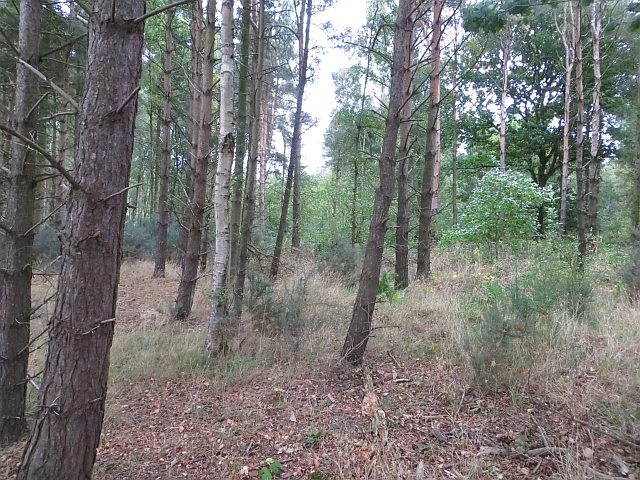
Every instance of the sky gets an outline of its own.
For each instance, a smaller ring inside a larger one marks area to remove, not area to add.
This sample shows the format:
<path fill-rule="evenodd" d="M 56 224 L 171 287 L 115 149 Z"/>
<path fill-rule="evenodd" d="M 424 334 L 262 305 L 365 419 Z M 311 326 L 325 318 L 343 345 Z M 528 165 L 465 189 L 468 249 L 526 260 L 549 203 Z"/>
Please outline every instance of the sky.
<path fill-rule="evenodd" d="M 303 104 L 303 110 L 318 120 L 317 124 L 303 133 L 302 163 L 308 173 L 315 173 L 320 171 L 325 162 L 323 144 L 323 137 L 331 118 L 331 112 L 336 106 L 332 73 L 353 65 L 356 61 L 350 59 L 345 52 L 335 47 L 318 25 L 330 20 L 335 30 L 340 30 L 350 27 L 355 31 L 365 23 L 366 17 L 366 0 L 338 0 L 335 4 L 320 14 L 315 14 L 312 18 L 312 27 L 311 38 L 312 42 L 325 48 L 325 53 L 318 59 L 312 84 L 308 83 L 305 90 L 306 95 Z"/>

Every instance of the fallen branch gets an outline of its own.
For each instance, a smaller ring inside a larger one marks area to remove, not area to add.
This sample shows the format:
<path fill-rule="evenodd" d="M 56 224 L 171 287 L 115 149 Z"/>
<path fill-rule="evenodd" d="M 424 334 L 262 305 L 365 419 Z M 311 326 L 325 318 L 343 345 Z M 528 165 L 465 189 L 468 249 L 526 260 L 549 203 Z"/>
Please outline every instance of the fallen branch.
<path fill-rule="evenodd" d="M 478 455 L 496 455 L 512 457 L 521 457 L 528 458 L 545 455 L 554 455 L 564 453 L 568 450 L 560 447 L 544 447 L 532 449 L 521 452 L 514 451 L 498 447 L 482 446 Z"/>

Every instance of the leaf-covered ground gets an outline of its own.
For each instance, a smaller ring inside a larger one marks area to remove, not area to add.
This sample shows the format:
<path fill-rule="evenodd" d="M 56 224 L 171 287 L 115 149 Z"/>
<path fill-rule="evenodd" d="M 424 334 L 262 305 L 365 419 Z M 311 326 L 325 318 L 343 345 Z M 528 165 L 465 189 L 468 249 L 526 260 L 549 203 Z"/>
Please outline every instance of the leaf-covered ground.
<path fill-rule="evenodd" d="M 313 479 L 391 479 L 450 478 L 471 479 L 620 478 L 639 479 L 640 450 L 629 443 L 634 437 L 610 431 L 578 401 L 602 380 L 596 370 L 574 376 L 564 392 L 549 390 L 531 382 L 501 393 L 485 393 L 469 385 L 467 373 L 439 351 L 417 357 L 372 341 L 365 367 L 355 370 L 337 366 L 335 357 L 319 360 L 298 354 L 249 369 L 245 377 L 227 380 L 219 375 L 156 372 L 121 381 L 112 389 L 93 477 L 98 480 L 217 479 L 270 478 L 269 462 L 279 462 L 278 478 Z M 157 297 L 172 298 L 177 279 L 142 281 L 143 274 L 125 273 L 119 301 L 120 335 L 152 327 L 158 322 Z M 14 478 L 23 444 L 0 451 L 0 478 Z M 194 331 L 205 330 L 205 317 L 188 325 Z M 592 337 L 594 348 L 604 348 L 606 337 Z M 364 388 L 370 375 L 374 390 Z M 341 339 L 335 338 L 336 351 Z"/>

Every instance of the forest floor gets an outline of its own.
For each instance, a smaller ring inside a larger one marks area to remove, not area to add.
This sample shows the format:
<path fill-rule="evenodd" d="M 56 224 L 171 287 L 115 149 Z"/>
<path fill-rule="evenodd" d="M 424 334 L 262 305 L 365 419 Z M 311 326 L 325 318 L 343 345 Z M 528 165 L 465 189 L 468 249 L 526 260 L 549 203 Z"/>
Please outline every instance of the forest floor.
<path fill-rule="evenodd" d="M 152 263 L 135 261 L 124 265 L 118 303 L 118 325 L 112 353 L 110 394 L 93 478 L 98 480 L 295 478 L 300 479 L 546 479 L 640 479 L 640 390 L 640 310 L 619 298 L 606 305 L 609 312 L 596 330 L 578 326 L 562 338 L 571 338 L 551 352 L 546 345 L 528 370 L 506 372 L 509 382 L 480 390 L 463 348 L 466 317 L 475 314 L 457 298 L 501 270 L 479 264 L 463 272 L 461 265 L 449 265 L 449 273 L 412 286 L 403 296 L 381 304 L 376 315 L 378 329 L 370 342 L 363 367 L 354 369 L 339 365 L 338 355 L 349 318 L 355 289 L 341 286 L 333 275 L 314 273 L 304 260 L 288 269 L 289 278 L 307 271 L 305 318 L 315 324 L 310 334 L 271 336 L 254 321 L 244 328 L 235 356 L 211 359 L 201 351 L 208 319 L 205 280 L 195 300 L 193 319 L 186 325 L 173 325 L 168 318 L 179 280 L 174 266 L 166 279 L 151 279 Z M 0 451 L 0 478 L 13 478 L 24 443 Z M 35 296 L 45 296 L 52 287 L 40 279 Z M 595 293 L 613 298 L 611 284 Z M 283 297 L 296 296 L 293 279 Z M 624 315 L 624 325 L 605 323 Z M 565 352 L 565 361 L 556 358 L 559 351 Z M 41 351 L 32 360 L 42 363 Z M 499 369 L 494 361 L 486 368 Z M 485 383 L 498 379 L 490 374 Z M 262 328 L 267 317 L 263 308 Z"/>

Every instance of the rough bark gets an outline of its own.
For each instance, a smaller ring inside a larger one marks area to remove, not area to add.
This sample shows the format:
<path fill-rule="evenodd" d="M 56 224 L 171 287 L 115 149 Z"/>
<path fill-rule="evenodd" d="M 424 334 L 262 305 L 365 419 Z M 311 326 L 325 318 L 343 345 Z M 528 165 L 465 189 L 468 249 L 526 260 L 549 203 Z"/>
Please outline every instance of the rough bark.
<path fill-rule="evenodd" d="M 144 13 L 145 1 L 116 2 L 114 11 L 110 0 L 95 0 L 90 18 L 85 89 L 82 103 L 74 177 L 81 187 L 72 189 L 69 199 L 62 266 L 58 284 L 56 305 L 50 321 L 47 359 L 33 428 L 24 453 L 17 478 L 21 480 L 58 479 L 90 479 L 104 414 L 110 351 L 113 336 L 126 204 L 126 191 L 130 171 L 138 97 L 130 95 L 137 90 L 142 69 L 143 23 L 133 21 Z"/>
<path fill-rule="evenodd" d="M 35 196 L 36 190 L 35 173 L 35 153 L 18 141 L 13 140 L 7 185 L 7 197 L 5 209 L 0 219 L 7 230 L 0 228 L 0 448 L 18 440 L 26 431 L 25 413 L 31 308 L 31 285 L 33 253 Z M 16 87 L 13 122 L 15 131 L 35 141 L 37 125 L 37 114 L 33 110 L 38 98 L 38 80 L 24 65 L 17 64 Z M 40 1 L 24 0 L 20 2 L 19 37 L 19 48 L 21 58 L 33 66 L 38 67 L 42 5 Z"/>
<path fill-rule="evenodd" d="M 638 69 L 636 79 L 636 116 L 635 149 L 634 178 L 631 210 L 630 227 L 630 237 L 632 241 L 640 241 L 640 51 L 637 58 L 638 65 L 637 66 Z"/>
<path fill-rule="evenodd" d="M 410 0 L 399 0 L 398 13 L 395 26 L 393 58 L 388 109 L 385 125 L 385 130 L 379 164 L 380 186 L 376 189 L 373 211 L 358 292 L 354 306 L 350 326 L 340 356 L 351 364 L 361 363 L 371 331 L 373 315 L 375 308 L 389 209 L 394 192 L 395 174 L 395 153 L 403 101 L 402 82 L 407 62 L 407 57 L 410 56 L 413 27 L 410 16 L 414 2 Z"/>
<path fill-rule="evenodd" d="M 409 193 L 408 177 L 409 171 L 409 152 L 410 148 L 409 139 L 411 128 L 411 119 L 412 75 L 412 55 L 408 55 L 404 68 L 404 76 L 402 80 L 403 102 L 400 117 L 400 145 L 397 162 L 398 166 L 397 183 L 398 198 L 397 203 L 397 214 L 395 258 L 395 286 L 400 289 L 406 288 L 409 284 L 409 251 L 408 247 L 409 227 L 409 213 L 408 209 Z M 413 15 L 409 22 L 414 23 Z M 413 35 L 410 41 L 413 45 Z"/>
<path fill-rule="evenodd" d="M 427 125 L 427 135 L 423 179 L 420 202 L 420 211 L 416 277 L 421 278 L 430 275 L 431 267 L 432 225 L 432 218 L 438 207 L 438 193 L 440 160 L 440 44 L 442 33 L 441 17 L 443 5 L 443 0 L 435 0 L 433 10 L 432 34 L 430 43 L 431 65 L 431 71 L 429 77 L 429 105 Z"/>
<path fill-rule="evenodd" d="M 581 35 L 582 9 L 580 0 L 576 0 L 573 10 L 573 40 L 575 56 L 576 89 L 577 97 L 576 145 L 576 200 L 577 214 L 578 248 L 579 256 L 582 260 L 586 255 L 586 244 L 585 211 L 584 205 L 585 201 L 584 168 L 583 162 L 584 152 L 584 96 L 583 73 L 583 56 Z"/>
<path fill-rule="evenodd" d="M 194 298 L 197 279 L 206 204 L 207 177 L 210 149 L 212 106 L 213 74 L 215 29 L 215 1 L 209 0 L 207 7 L 203 49 L 204 55 L 202 63 L 202 87 L 200 95 L 200 115 L 197 123 L 198 133 L 197 150 L 194 167 L 192 173 L 192 194 L 190 204 L 191 219 L 186 249 L 182 263 L 182 274 L 176 299 L 175 320 L 185 320 L 190 316 Z"/>
<path fill-rule="evenodd" d="M 220 129 L 219 154 L 215 182 L 215 198 L 214 202 L 216 231 L 215 242 L 215 252 L 211 292 L 213 297 L 206 346 L 209 351 L 218 345 L 224 345 L 229 337 L 235 334 L 232 330 L 221 338 L 219 334 L 226 327 L 231 327 L 228 314 L 229 298 L 227 279 L 230 243 L 230 228 L 229 205 L 231 168 L 235 151 L 233 74 L 234 70 L 233 21 L 233 0 L 223 0 L 221 7 L 221 47 L 222 57 L 220 71 Z"/>
<path fill-rule="evenodd" d="M 204 28 L 202 20 L 203 14 L 201 2 L 193 2 L 191 9 L 190 27 L 191 41 L 191 74 L 190 89 L 191 97 L 189 111 L 189 157 L 185 167 L 184 203 L 180 227 L 178 243 L 179 262 L 182 266 L 186 252 L 193 212 L 193 173 L 197 162 L 199 142 L 199 138 L 201 131 L 202 91 L 203 58 L 202 37 Z"/>
<path fill-rule="evenodd" d="M 171 113 L 172 83 L 171 79 L 172 67 L 173 36 L 172 25 L 175 10 L 169 8 L 166 15 L 165 38 L 165 51 L 163 65 L 163 102 L 162 125 L 162 160 L 160 176 L 160 192 L 158 206 L 158 215 L 157 246 L 153 276 L 155 278 L 164 278 L 167 258 L 167 243 L 169 216 L 168 200 L 169 180 L 169 175 L 171 163 Z M 168 0 L 168 4 L 172 4 L 172 0 Z"/>
<path fill-rule="evenodd" d="M 563 29 L 560 31 L 565 50 L 565 80 L 564 103 L 563 132 L 563 154 L 561 176 L 561 200 L 559 222 L 559 232 L 560 236 L 564 235 L 566 228 L 567 200 L 569 170 L 570 150 L 570 139 L 571 95 L 572 77 L 574 62 L 574 51 L 573 46 L 567 35 L 568 35 L 567 3 L 564 7 Z"/>
<path fill-rule="evenodd" d="M 300 51 L 298 83 L 296 99 L 296 109 L 294 117 L 294 126 L 288 171 L 279 225 L 270 272 L 271 278 L 276 278 L 278 274 L 286 225 L 286 221 L 296 166 L 300 162 L 301 150 L 302 120 L 302 106 L 307 76 L 308 52 L 309 35 L 312 11 L 312 0 L 307 0 L 306 4 L 302 1 L 300 20 L 301 25 L 305 17 L 306 8 L 306 24 L 304 44 Z M 298 210 L 297 225 L 295 216 L 294 217 L 292 231 L 292 240 L 297 238 L 295 246 L 292 242 L 292 248 L 299 248 L 300 215 Z"/>
<path fill-rule="evenodd" d="M 302 136 L 302 103 L 307 77 L 307 68 L 309 48 L 310 27 L 312 12 L 312 1 L 309 0 L 306 10 L 306 27 L 303 33 L 303 22 L 305 18 L 303 9 L 300 17 L 298 34 L 299 56 L 299 79 L 297 95 L 297 107 L 295 119 L 295 123 L 292 141 L 292 153 L 291 162 L 294 163 L 292 225 L 292 249 L 300 249 L 301 219 L 301 158 Z"/>
<path fill-rule="evenodd" d="M 231 184 L 232 185 L 230 226 L 231 230 L 230 263 L 229 279 L 234 283 L 237 273 L 238 256 L 240 240 L 240 227 L 242 212 L 242 188 L 244 173 L 244 160 L 247 148 L 247 99 L 249 92 L 249 53 L 251 41 L 251 0 L 242 0 L 242 13 L 240 41 L 240 52 L 238 78 L 238 95 L 236 107 L 237 111 L 235 164 Z"/>
<path fill-rule="evenodd" d="M 602 82 L 600 48 L 602 15 L 601 6 L 599 0 L 593 0 L 591 7 L 591 18 L 592 52 L 594 76 L 591 127 L 591 135 L 590 158 L 587 172 L 588 176 L 588 186 L 589 190 L 586 196 L 588 207 L 588 241 L 593 244 L 598 233 L 598 202 L 600 186 L 601 159 L 599 155 L 600 137 L 600 118 L 601 114 L 600 97 Z"/>
<path fill-rule="evenodd" d="M 265 20 L 265 4 L 263 0 L 260 4 L 259 22 L 259 31 L 257 41 L 257 55 L 253 75 L 254 80 L 253 85 L 252 113 L 254 118 L 252 124 L 250 149 L 248 160 L 244 200 L 244 206 L 241 230 L 241 241 L 239 251 L 238 269 L 234 289 L 234 310 L 233 314 L 236 320 L 241 318 L 243 306 L 243 302 L 249 246 L 251 240 L 256 208 L 255 192 L 259 150 L 259 133 L 260 129 L 258 111 L 261 102 L 264 60 L 266 44 L 265 33 L 266 29 Z"/>
<path fill-rule="evenodd" d="M 499 165 L 502 172 L 506 171 L 506 125 L 507 121 L 506 108 L 507 97 L 509 85 L 509 77 L 510 61 L 512 34 L 511 29 L 510 15 L 506 14 L 507 19 L 503 37 L 501 40 L 502 62 L 502 80 L 501 91 L 500 114 L 500 140 Z"/>

